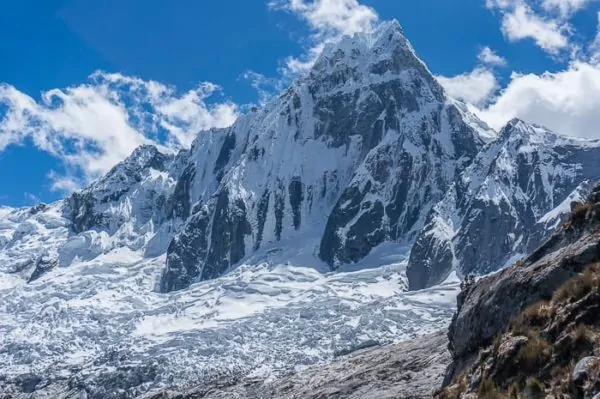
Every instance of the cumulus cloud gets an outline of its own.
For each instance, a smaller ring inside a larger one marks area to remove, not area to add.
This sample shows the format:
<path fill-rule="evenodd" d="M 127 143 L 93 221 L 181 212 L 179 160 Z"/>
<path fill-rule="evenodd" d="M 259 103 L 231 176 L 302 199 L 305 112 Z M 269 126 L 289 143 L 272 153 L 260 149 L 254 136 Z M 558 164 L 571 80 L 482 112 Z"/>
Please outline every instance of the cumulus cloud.
<path fill-rule="evenodd" d="M 559 50 L 567 48 L 569 44 L 568 36 L 570 28 L 568 24 L 557 19 L 547 18 L 537 15 L 527 4 L 517 4 L 511 11 L 504 14 L 502 22 L 502 31 L 507 38 L 512 41 L 516 41 L 526 39 L 533 39 L 538 46 L 550 54 L 557 54 Z"/>
<path fill-rule="evenodd" d="M 600 66 L 578 61 L 574 61 L 565 70 L 553 73 L 548 72 L 541 75 L 513 73 L 509 84 L 500 93 L 492 104 L 478 111 L 479 116 L 494 128 L 499 129 L 511 118 L 516 117 L 546 126 L 557 132 L 568 135 L 600 138 L 600 115 L 597 111 L 600 107 Z"/>
<path fill-rule="evenodd" d="M 487 47 L 483 47 L 478 55 L 478 59 L 481 63 L 492 66 L 506 66 L 507 62 L 504 58 L 500 56 L 496 53 L 491 48 L 486 46 Z"/>
<path fill-rule="evenodd" d="M 275 0 L 268 3 L 272 9 L 281 9 L 296 14 L 307 23 L 312 32 L 311 44 L 306 54 L 301 58 L 289 57 L 286 61 L 286 68 L 289 73 L 295 74 L 307 71 L 314 63 L 324 47 L 326 43 L 337 41 L 344 35 L 351 35 L 358 32 L 364 32 L 372 30 L 378 21 L 378 14 L 370 7 L 361 4 L 356 0 Z"/>
<path fill-rule="evenodd" d="M 486 8 L 499 11 L 501 15 L 501 29 L 505 37 L 510 41 L 517 41 L 531 39 L 544 51 L 554 56 L 565 50 L 573 50 L 570 41 L 574 28 L 568 23 L 573 14 L 585 7 L 591 0 L 541 0 L 537 1 L 529 0 L 486 0 Z"/>
<path fill-rule="evenodd" d="M 482 67 L 476 67 L 473 71 L 465 73 L 452 77 L 437 76 L 437 79 L 450 96 L 474 105 L 484 105 L 498 88 L 498 84 L 494 73 L 489 69 Z"/>
<path fill-rule="evenodd" d="M 531 39 L 543 50 L 553 55 L 561 52 L 571 58 L 563 70 L 539 74 L 512 72 L 507 85 L 500 90 L 491 68 L 506 64 L 490 48 L 484 48 L 477 57 L 481 65 L 471 72 L 449 78 L 437 77 L 449 94 L 468 103 L 481 119 L 497 130 L 502 128 L 510 119 L 516 117 L 546 126 L 559 133 L 575 136 L 590 137 L 600 137 L 600 114 L 596 111 L 600 106 L 600 13 L 596 39 L 585 48 L 571 42 L 574 30 L 569 23 L 574 14 L 588 5 L 592 0 L 541 0 L 537 1 L 517 0 L 486 0 L 486 7 L 501 12 L 501 28 L 506 38 L 511 41 Z"/>
<path fill-rule="evenodd" d="M 49 174 L 55 189 L 69 191 L 100 176 L 142 144 L 154 144 L 164 149 L 171 150 L 189 146 L 197 132 L 213 127 L 224 127 L 232 124 L 237 115 L 237 107 L 229 101 L 208 105 L 205 100 L 219 89 L 213 84 L 203 83 L 185 93 L 178 94 L 174 88 L 160 83 L 122 75 L 96 72 L 90 78 L 88 83 L 63 89 L 53 89 L 42 93 L 38 101 L 8 84 L 0 84 L 0 103 L 4 109 L 0 114 L 0 151 L 13 144 L 22 144 L 28 139 L 40 150 L 48 152 L 62 162 L 68 175 L 60 175 L 55 172 Z"/>

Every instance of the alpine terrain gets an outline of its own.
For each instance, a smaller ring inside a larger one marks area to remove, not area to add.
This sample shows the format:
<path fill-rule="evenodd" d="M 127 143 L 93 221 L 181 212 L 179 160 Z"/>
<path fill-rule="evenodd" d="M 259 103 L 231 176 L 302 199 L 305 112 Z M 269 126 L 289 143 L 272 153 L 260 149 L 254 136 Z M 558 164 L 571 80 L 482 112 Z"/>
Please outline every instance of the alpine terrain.
<path fill-rule="evenodd" d="M 95 183 L 56 203 L 19 209 L 0 208 L 0 391 L 5 397 L 100 398 L 167 397 L 192 389 L 203 398 L 207 389 L 233 387 L 224 397 L 309 397 L 350 397 L 350 390 L 332 388 L 332 380 L 385 355 L 390 369 L 402 368 L 406 374 L 370 372 L 390 384 L 367 390 L 375 397 L 429 396 L 441 383 L 448 359 L 443 334 L 432 334 L 450 324 L 462 277 L 496 272 L 537 248 L 567 218 L 572 201 L 583 201 L 600 175 L 600 141 L 567 137 L 515 118 L 497 133 L 476 117 L 463 103 L 449 97 L 410 45 L 397 21 L 381 23 L 374 32 L 356 34 L 326 47 L 310 71 L 265 106 L 242 116 L 229 128 L 199 132 L 191 147 L 176 154 L 163 153 L 153 146 L 142 146 Z M 282 384 L 290 373 L 301 381 L 320 379 L 314 391 L 287 391 Z M 275 381 L 270 395 L 256 389 L 256 382 Z M 365 391 L 355 391 L 353 397 L 367 397 Z"/>

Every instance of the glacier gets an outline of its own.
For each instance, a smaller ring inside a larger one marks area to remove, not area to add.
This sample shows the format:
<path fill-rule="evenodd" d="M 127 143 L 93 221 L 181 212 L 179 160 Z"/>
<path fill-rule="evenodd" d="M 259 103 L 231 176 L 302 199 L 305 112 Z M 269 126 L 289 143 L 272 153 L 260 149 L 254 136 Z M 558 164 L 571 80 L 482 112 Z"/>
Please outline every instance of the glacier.
<path fill-rule="evenodd" d="M 444 328 L 453 313 L 459 282 L 455 277 L 433 289 L 408 293 L 405 272 L 408 249 L 392 245 L 381 247 L 360 264 L 337 273 L 329 272 L 314 256 L 312 249 L 317 243 L 292 246 L 287 243 L 266 249 L 223 277 L 195 284 L 186 290 L 162 295 L 155 289 L 166 260 L 164 255 L 149 259 L 126 247 L 116 248 L 91 260 L 71 254 L 76 260 L 66 267 L 59 267 L 29 283 L 15 272 L 3 271 L 0 288 L 0 392 L 17 394 L 36 391 L 36 397 L 74 397 L 84 391 L 90 397 L 116 397 L 116 393 L 138 396 L 169 387 L 185 388 L 212 382 L 244 377 L 271 378 L 312 365 L 330 362 L 338 355 L 366 345 L 385 344 L 413 338 Z M 28 226 L 29 245 L 48 243 L 64 230 L 63 221 L 49 210 L 37 216 L 38 226 Z M 3 235 L 10 229 L 23 232 L 18 211 L 4 216 Z"/>

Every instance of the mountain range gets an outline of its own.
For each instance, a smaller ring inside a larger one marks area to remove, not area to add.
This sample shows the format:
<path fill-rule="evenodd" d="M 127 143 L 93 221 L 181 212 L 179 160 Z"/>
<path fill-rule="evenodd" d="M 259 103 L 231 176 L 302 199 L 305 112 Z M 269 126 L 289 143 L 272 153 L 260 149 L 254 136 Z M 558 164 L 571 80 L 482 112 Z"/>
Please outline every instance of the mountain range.
<path fill-rule="evenodd" d="M 200 132 L 190 148 L 175 154 L 163 153 L 153 146 L 142 146 L 98 181 L 56 203 L 19 209 L 3 208 L 0 229 L 0 271 L 8 282 L 0 286 L 0 298 L 56 283 L 64 271 L 79 265 L 96 265 L 85 273 L 110 273 L 102 268 L 110 258 L 123 253 L 161 269 L 133 279 L 157 297 L 190 289 L 194 284 L 242 272 L 262 259 L 285 254 L 287 264 L 309 266 L 322 273 L 361 270 L 370 256 L 390 249 L 407 252 L 404 264 L 408 288 L 413 291 L 440 285 L 455 273 L 460 277 L 486 274 L 502 269 L 534 249 L 547 238 L 571 210 L 571 203 L 586 197 L 600 174 L 600 141 L 568 137 L 518 119 L 511 120 L 499 133 L 491 129 L 462 103 L 449 97 L 406 39 L 398 22 L 383 22 L 374 32 L 356 34 L 326 47 L 310 71 L 265 106 L 242 116 L 229 128 Z M 1 312 L 7 320 L 17 311 L 6 304 Z M 12 318 L 4 332 L 15 331 Z"/>

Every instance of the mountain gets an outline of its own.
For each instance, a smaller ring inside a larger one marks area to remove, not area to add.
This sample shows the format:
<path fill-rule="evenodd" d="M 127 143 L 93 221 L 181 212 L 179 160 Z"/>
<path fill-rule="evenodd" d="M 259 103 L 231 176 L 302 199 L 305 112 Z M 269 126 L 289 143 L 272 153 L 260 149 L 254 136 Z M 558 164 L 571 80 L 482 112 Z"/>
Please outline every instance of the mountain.
<path fill-rule="evenodd" d="M 444 387 L 438 394 L 438 398 L 495 397 L 519 397 L 542 398 L 550 394 L 554 397 L 587 398 L 597 397 L 600 392 L 600 325 L 598 316 L 600 302 L 600 184 L 586 199 L 573 205 L 572 213 L 544 243 L 521 261 L 500 272 L 465 284 L 458 298 L 458 309 L 452 321 L 448 334 L 453 360 L 447 371 Z"/>
<path fill-rule="evenodd" d="M 311 244 L 318 243 L 318 256 L 333 269 L 363 259 L 373 248 L 386 241 L 410 242 L 421 228 L 427 211 L 439 200 L 464 167 L 469 164 L 493 133 L 454 101 L 448 98 L 439 84 L 415 54 L 397 22 L 388 22 L 371 34 L 357 34 L 325 49 L 308 75 L 301 78 L 264 109 L 242 117 L 229 129 L 200 135 L 192 147 L 183 180 L 179 182 L 187 220 L 168 248 L 166 269 L 159 286 L 163 292 L 184 288 L 194 281 L 218 277 L 262 246 L 299 238 Z"/>
<path fill-rule="evenodd" d="M 84 189 L 73 194 L 64 200 L 50 205 L 40 204 L 34 207 L 17 210 L 4 208 L 4 224 L 0 234 L 0 257 L 3 261 L 2 270 L 17 273 L 29 281 L 33 281 L 57 266 L 64 267 L 70 266 L 74 261 L 91 260 L 116 248 L 125 247 L 135 251 L 141 250 L 148 256 L 155 256 L 165 252 L 170 236 L 164 231 L 174 227 L 173 193 L 181 173 L 180 164 L 187 152 L 181 152 L 177 157 L 161 153 L 153 146 L 142 146 L 134 151 L 131 156 L 108 172 L 105 176 Z"/>
<path fill-rule="evenodd" d="M 420 232 L 412 249 L 407 272 L 412 290 L 436 284 L 444 280 L 452 270 L 456 270 L 461 276 L 486 274 L 503 268 L 534 250 L 540 243 L 552 233 L 562 218 L 570 212 L 571 202 L 583 199 L 589 194 L 592 185 L 600 176 L 600 140 L 586 140 L 556 134 L 542 127 L 514 119 L 504 127 L 497 138 L 486 146 L 428 215 L 426 225 Z"/>
<path fill-rule="evenodd" d="M 333 270 L 360 261 L 382 243 L 391 242 L 403 247 L 413 246 L 407 272 L 412 290 L 440 283 L 455 269 L 461 275 L 482 274 L 497 270 L 511 262 L 507 254 L 525 254 L 543 240 L 569 208 L 569 202 L 587 194 L 590 179 L 600 174 L 596 160 L 600 155 L 600 141 L 562 137 L 541 127 L 513 120 L 498 135 L 466 110 L 464 105 L 448 97 L 408 42 L 397 21 L 383 23 L 375 32 L 357 34 L 325 49 L 310 72 L 265 106 L 239 118 L 230 128 L 200 132 L 190 149 L 173 156 L 160 153 L 154 146 L 142 146 L 100 180 L 52 207 L 60 212 L 70 232 L 59 239 L 58 248 L 43 247 L 50 255 L 29 251 L 30 276 L 36 278 L 57 264 L 68 265 L 72 259 L 89 259 L 123 246 L 152 258 L 166 253 L 166 267 L 156 286 L 161 293 L 180 290 L 195 282 L 217 278 L 255 255 L 293 245 L 316 256 L 318 267 Z"/>

